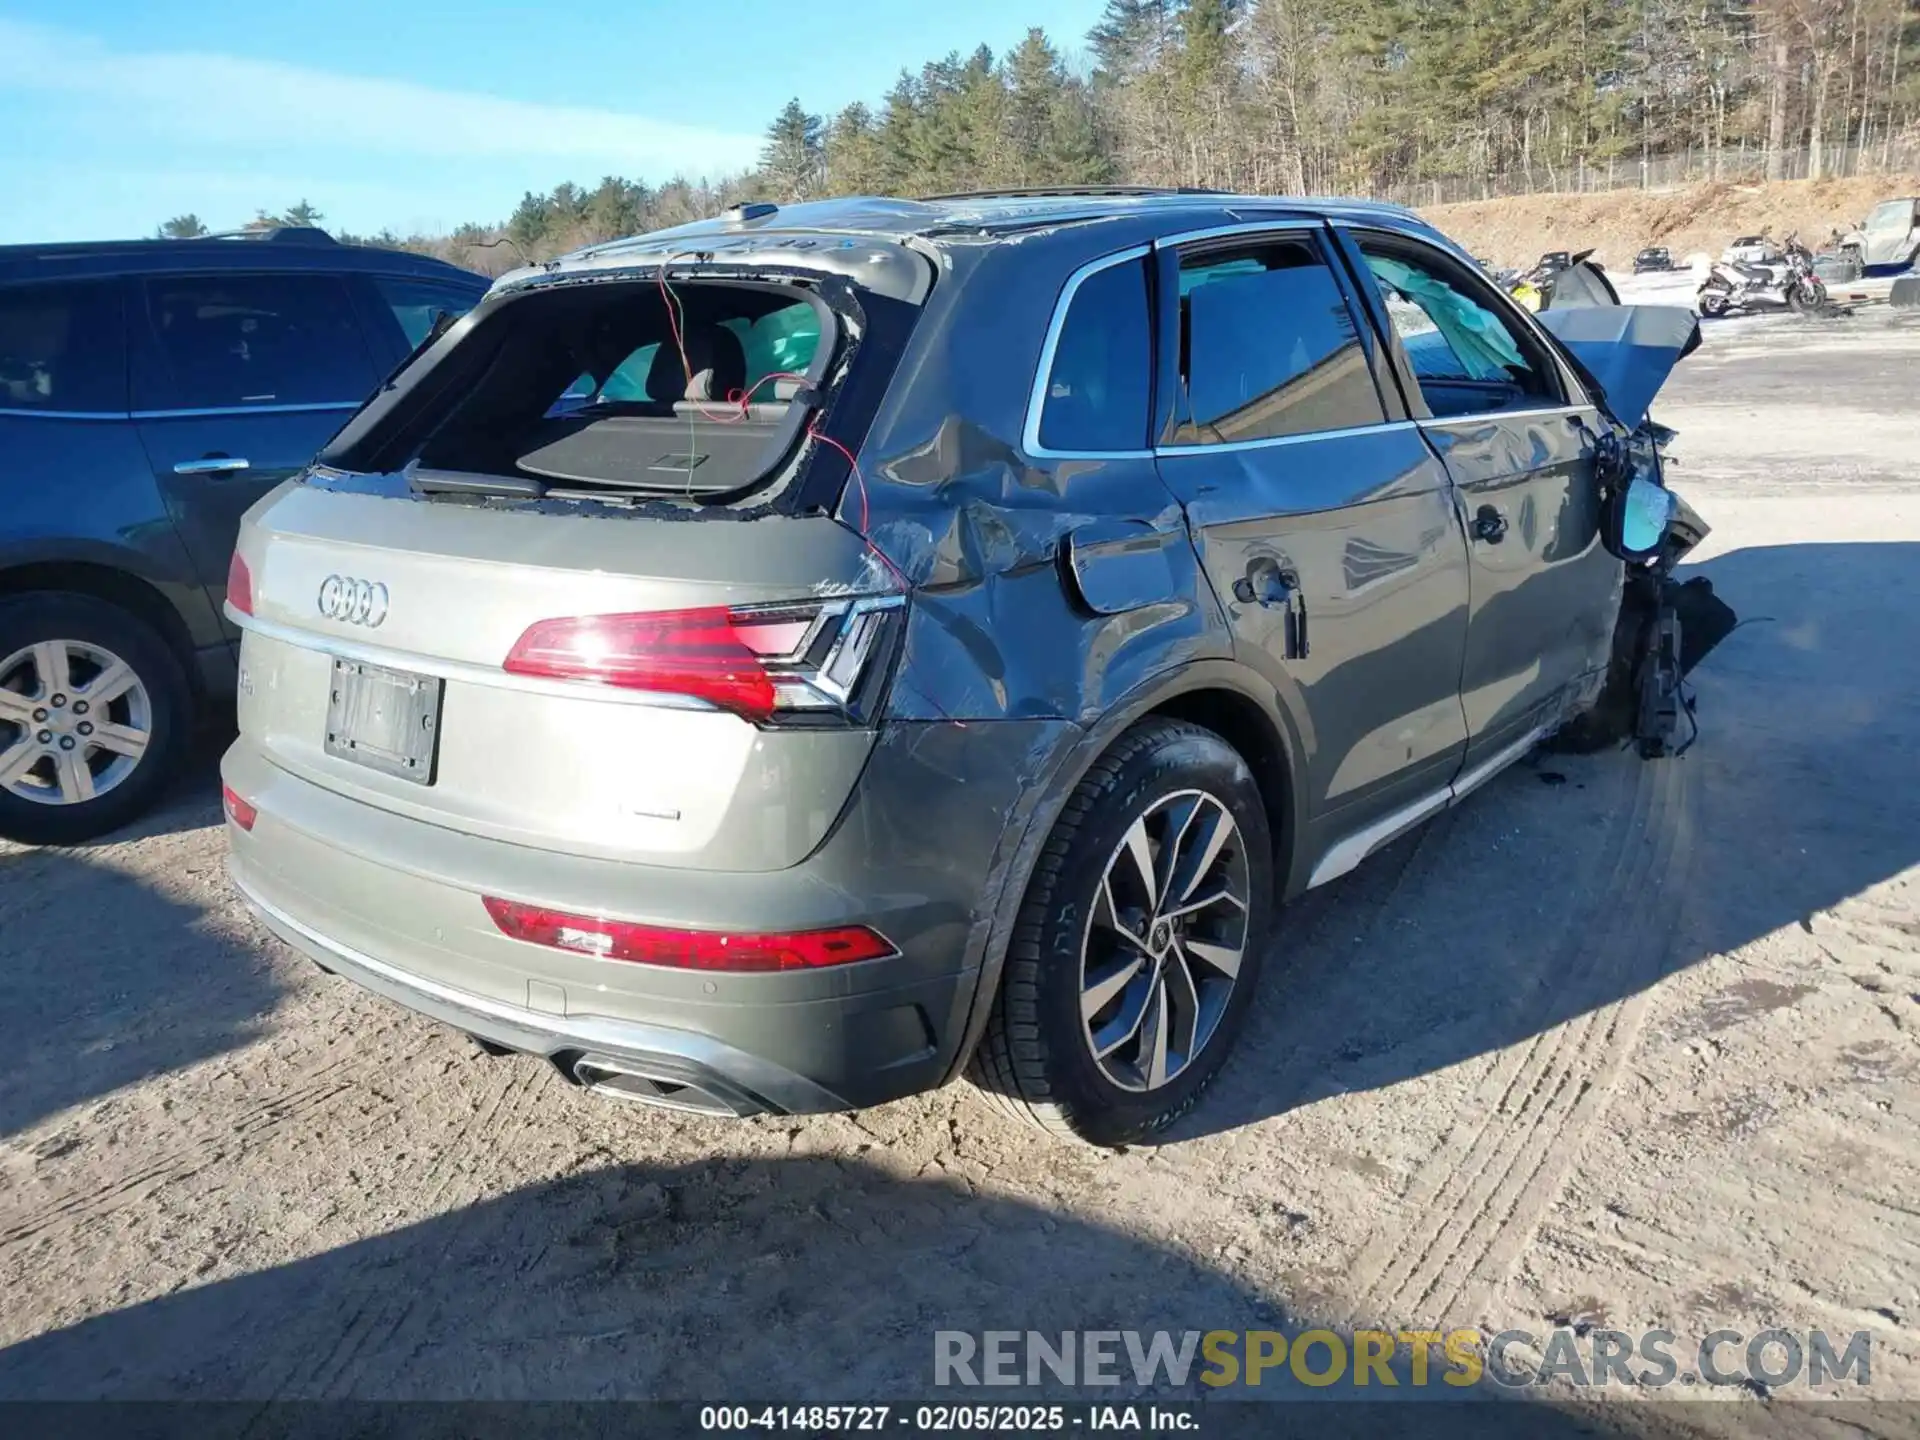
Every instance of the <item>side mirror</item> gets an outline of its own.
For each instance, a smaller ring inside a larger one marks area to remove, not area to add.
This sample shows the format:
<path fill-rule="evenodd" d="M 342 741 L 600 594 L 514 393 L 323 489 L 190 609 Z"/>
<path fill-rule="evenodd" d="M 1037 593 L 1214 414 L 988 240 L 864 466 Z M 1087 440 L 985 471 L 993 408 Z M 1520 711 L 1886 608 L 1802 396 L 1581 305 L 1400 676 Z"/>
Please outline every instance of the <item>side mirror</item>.
<path fill-rule="evenodd" d="M 1649 479 L 1635 476 L 1623 492 L 1616 492 L 1605 518 L 1609 550 L 1622 560 L 1633 562 L 1651 559 L 1658 555 L 1676 511 L 1676 498 L 1671 491 Z"/>

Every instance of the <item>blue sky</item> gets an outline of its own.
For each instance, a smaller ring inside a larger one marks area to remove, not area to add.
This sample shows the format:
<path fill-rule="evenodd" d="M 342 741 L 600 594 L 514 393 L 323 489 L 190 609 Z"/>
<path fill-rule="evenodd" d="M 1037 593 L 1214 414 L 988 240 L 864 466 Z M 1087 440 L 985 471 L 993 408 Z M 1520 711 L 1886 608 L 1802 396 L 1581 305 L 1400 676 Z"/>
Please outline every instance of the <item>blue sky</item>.
<path fill-rule="evenodd" d="M 855 99 L 878 101 L 901 67 L 984 42 L 1001 52 L 1037 23 L 1071 53 L 1080 49 L 1102 0 L 966 0 L 957 6 L 898 0 L 742 0 L 513 5 L 494 0 L 311 0 L 282 6 L 242 0 L 0 0 L 0 243 L 137 236 L 188 210 L 220 229 L 306 197 L 341 229 L 439 232 L 463 221 L 503 219 L 524 191 L 613 173 L 651 180 L 735 171 L 754 161 L 765 124 L 791 95 L 826 114 Z"/>

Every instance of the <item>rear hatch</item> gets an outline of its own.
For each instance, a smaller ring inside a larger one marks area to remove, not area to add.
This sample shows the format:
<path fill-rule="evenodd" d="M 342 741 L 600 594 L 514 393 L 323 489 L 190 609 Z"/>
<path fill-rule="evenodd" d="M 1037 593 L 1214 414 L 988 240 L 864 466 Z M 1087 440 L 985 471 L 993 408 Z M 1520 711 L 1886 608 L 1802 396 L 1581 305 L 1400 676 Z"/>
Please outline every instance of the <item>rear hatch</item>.
<path fill-rule="evenodd" d="M 463 832 L 568 853 L 712 870 L 773 870 L 797 863 L 825 837 L 865 763 L 905 614 L 902 587 L 865 538 L 833 517 L 861 440 L 913 321 L 914 305 L 815 270 L 695 262 L 665 271 L 560 273 L 502 289 L 413 359 L 339 436 L 308 475 L 263 500 L 243 525 L 227 603 L 244 630 L 241 739 L 273 765 L 346 798 Z"/>

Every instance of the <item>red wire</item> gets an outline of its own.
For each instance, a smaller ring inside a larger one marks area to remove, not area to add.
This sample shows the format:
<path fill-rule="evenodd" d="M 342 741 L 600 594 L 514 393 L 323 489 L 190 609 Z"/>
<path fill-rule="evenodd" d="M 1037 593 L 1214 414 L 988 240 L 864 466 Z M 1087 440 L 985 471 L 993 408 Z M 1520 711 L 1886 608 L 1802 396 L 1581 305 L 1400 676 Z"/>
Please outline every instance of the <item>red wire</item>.
<path fill-rule="evenodd" d="M 858 533 L 864 545 L 900 585 L 903 592 L 911 593 L 913 587 L 903 572 L 879 547 L 868 532 L 870 518 L 867 488 L 856 458 L 847 446 L 818 429 L 819 417 L 816 413 L 806 432 L 811 438 L 830 447 L 847 461 L 860 499 L 860 519 Z M 678 300 L 667 281 L 666 271 L 677 256 L 669 256 L 655 272 L 676 350 L 681 360 L 687 386 L 691 388 L 693 373 L 677 312 Z M 727 402 L 738 407 L 731 416 L 713 414 L 696 400 L 703 416 L 718 423 L 735 423 L 747 419 L 752 394 L 770 380 L 789 379 L 804 385 L 811 383 L 807 376 L 791 372 L 771 372 L 737 395 L 737 400 L 730 394 Z M 966 723 L 955 720 L 931 697 L 922 697 L 944 718 L 964 729 Z"/>
<path fill-rule="evenodd" d="M 680 320 L 677 314 L 679 302 L 666 278 L 667 269 L 678 256 L 669 256 L 655 272 L 677 354 L 681 360 L 686 387 L 692 388 L 693 374 Z M 722 414 L 707 410 L 703 402 L 695 400 L 694 404 L 704 418 L 719 423 L 733 423 L 733 419 L 745 419 L 744 405 L 739 416 L 730 418 Z"/>
<path fill-rule="evenodd" d="M 870 514 L 867 489 L 857 460 L 849 447 L 818 429 L 818 415 L 806 430 L 809 436 L 833 449 L 847 461 L 859 495 L 860 513 L 858 532 L 865 546 L 908 593 L 913 589 L 911 583 L 897 565 L 876 544 L 869 533 Z M 656 278 L 663 300 L 673 340 L 680 358 L 687 384 L 691 388 L 693 376 L 681 326 L 676 316 L 677 299 L 667 281 L 666 273 L 675 256 L 669 256 L 656 271 Z M 736 423 L 746 419 L 752 394 L 769 380 L 788 379 L 808 385 L 808 377 L 792 372 L 771 372 L 739 394 L 737 402 L 731 394 L 727 400 L 738 407 L 732 416 L 716 415 L 696 401 L 704 416 L 719 423 Z"/>
<path fill-rule="evenodd" d="M 842 443 L 817 429 L 817 420 L 810 425 L 807 434 L 840 454 L 848 463 L 860 497 L 860 520 L 858 532 L 864 545 L 892 575 L 906 593 L 912 593 L 912 584 L 901 570 L 874 541 L 868 531 L 869 518 L 867 490 L 858 463 L 850 449 Z M 962 729 L 967 728 L 967 722 L 957 720 L 927 694 L 915 687 L 918 694 L 941 718 Z"/>

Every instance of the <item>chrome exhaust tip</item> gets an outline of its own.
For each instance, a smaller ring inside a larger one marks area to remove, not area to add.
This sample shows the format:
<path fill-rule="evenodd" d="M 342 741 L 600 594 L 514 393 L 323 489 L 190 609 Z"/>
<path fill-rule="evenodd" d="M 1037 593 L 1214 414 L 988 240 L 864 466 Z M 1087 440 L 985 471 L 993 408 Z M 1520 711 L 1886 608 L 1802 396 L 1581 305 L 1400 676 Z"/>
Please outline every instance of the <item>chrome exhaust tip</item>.
<path fill-rule="evenodd" d="M 762 1107 L 723 1096 L 687 1075 L 666 1073 L 664 1067 L 655 1068 L 643 1062 L 597 1054 L 583 1054 L 561 1067 L 571 1080 L 594 1093 L 622 1101 L 655 1107 L 730 1118 L 758 1113 Z"/>

